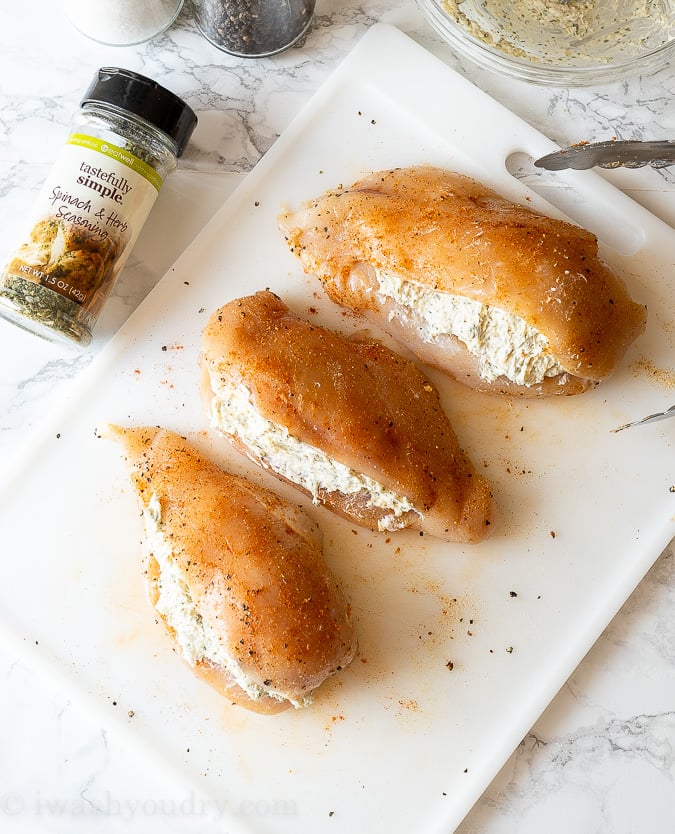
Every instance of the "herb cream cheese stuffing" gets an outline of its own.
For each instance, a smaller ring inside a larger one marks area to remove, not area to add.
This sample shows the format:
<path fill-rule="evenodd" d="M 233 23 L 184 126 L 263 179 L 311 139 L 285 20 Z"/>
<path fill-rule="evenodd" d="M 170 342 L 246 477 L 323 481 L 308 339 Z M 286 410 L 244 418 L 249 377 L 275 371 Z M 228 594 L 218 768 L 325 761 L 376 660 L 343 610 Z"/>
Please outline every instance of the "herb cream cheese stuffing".
<path fill-rule="evenodd" d="M 376 481 L 331 458 L 322 451 L 293 437 L 284 426 L 268 420 L 259 413 L 250 399 L 249 391 L 244 384 L 230 387 L 221 383 L 211 401 L 211 423 L 214 428 L 237 437 L 259 461 L 286 479 L 303 487 L 312 495 L 315 505 L 319 502 L 320 491 L 333 492 L 338 491 L 345 495 L 367 494 L 368 506 L 390 511 L 377 523 L 380 531 L 394 531 L 408 525 L 400 519 L 406 512 L 417 512 L 408 499 L 389 490 Z"/>
<path fill-rule="evenodd" d="M 289 700 L 295 707 L 304 706 L 311 702 L 311 697 L 300 700 L 294 700 L 271 688 L 253 681 L 244 671 L 208 622 L 204 620 L 192 598 L 189 587 L 173 555 L 171 547 L 162 530 L 161 505 L 157 496 L 153 494 L 144 512 L 144 520 L 149 551 L 158 563 L 160 571 L 158 582 L 159 595 L 155 608 L 165 617 L 168 624 L 175 632 L 176 639 L 188 664 L 193 667 L 197 662 L 205 660 L 225 668 L 237 684 L 254 701 L 265 695 L 281 701 Z"/>
<path fill-rule="evenodd" d="M 547 338 L 519 317 L 493 306 L 453 294 L 431 290 L 418 282 L 410 281 L 394 274 L 378 271 L 377 278 L 381 300 L 389 299 L 397 302 L 398 308 L 390 313 L 390 317 L 423 324 L 422 336 L 426 342 L 437 342 L 444 337 L 451 335 L 462 341 L 470 352 L 478 359 L 480 376 L 490 383 L 502 375 L 515 383 L 527 386 L 538 384 L 546 377 L 557 376 L 565 371 L 550 352 Z"/>
<path fill-rule="evenodd" d="M 581 66 L 629 59 L 661 47 L 672 38 L 675 26 L 671 3 L 654 0 L 526 0 L 441 0 L 441 8 L 474 38 L 497 48 L 507 55 L 554 64 Z"/>

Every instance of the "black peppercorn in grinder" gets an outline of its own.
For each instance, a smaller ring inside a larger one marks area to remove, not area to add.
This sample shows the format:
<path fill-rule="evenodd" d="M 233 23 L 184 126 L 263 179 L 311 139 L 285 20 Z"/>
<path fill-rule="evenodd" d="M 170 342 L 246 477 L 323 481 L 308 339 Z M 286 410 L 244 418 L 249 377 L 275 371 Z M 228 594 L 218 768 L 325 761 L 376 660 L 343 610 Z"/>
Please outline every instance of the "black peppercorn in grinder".
<path fill-rule="evenodd" d="M 315 7 L 315 0 L 191 0 L 195 22 L 200 32 L 215 46 L 231 55 L 242 57 L 264 57 L 276 54 L 298 43 L 306 33 L 311 23 Z"/>

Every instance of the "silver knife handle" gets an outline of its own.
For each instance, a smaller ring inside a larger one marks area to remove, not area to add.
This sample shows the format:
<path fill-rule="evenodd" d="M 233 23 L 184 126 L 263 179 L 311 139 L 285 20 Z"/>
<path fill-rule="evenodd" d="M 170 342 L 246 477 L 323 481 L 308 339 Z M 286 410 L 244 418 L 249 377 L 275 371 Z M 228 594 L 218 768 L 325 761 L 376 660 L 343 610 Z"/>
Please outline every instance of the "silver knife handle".
<path fill-rule="evenodd" d="M 596 166 L 607 168 L 616 168 L 621 167 L 636 168 L 648 165 L 654 168 L 660 168 L 675 164 L 675 140 L 642 141 L 636 140 L 612 141 L 575 145 L 544 156 L 534 162 L 535 166 L 549 170 L 578 169 L 586 169 Z"/>

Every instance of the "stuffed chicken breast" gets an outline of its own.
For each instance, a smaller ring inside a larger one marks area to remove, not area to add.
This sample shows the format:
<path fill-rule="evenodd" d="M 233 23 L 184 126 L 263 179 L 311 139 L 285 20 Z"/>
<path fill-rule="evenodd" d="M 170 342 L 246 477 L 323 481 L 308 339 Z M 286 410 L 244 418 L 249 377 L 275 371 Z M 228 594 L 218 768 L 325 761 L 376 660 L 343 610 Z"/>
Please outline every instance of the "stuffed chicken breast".
<path fill-rule="evenodd" d="M 433 385 L 415 365 L 376 341 L 353 341 L 335 332 L 312 324 L 291 311 L 276 295 L 266 291 L 230 302 L 212 315 L 203 333 L 203 390 L 211 425 L 253 461 L 312 496 L 314 501 L 369 529 L 392 531 L 412 527 L 449 541 L 476 542 L 489 533 L 493 512 L 491 490 L 463 452 Z"/>
<path fill-rule="evenodd" d="M 623 281 L 599 259 L 596 236 L 572 224 L 554 219 L 507 200 L 468 177 L 429 165 L 375 172 L 348 188 L 329 192 L 278 218 L 280 228 L 306 271 L 317 275 L 332 300 L 369 318 L 412 350 L 419 358 L 475 389 L 530 396 L 579 393 L 608 378 L 627 350 L 645 328 L 646 308 L 632 301 Z"/>
<path fill-rule="evenodd" d="M 124 429 L 110 425 L 105 433 L 120 440 L 141 505 L 145 529 L 146 574 L 150 599 L 186 663 L 232 701 L 256 712 L 277 712 L 289 706 L 299 707 L 310 703 L 313 691 L 327 678 L 350 663 L 357 647 L 346 599 L 323 558 L 321 535 L 315 523 L 299 508 L 240 477 L 225 472 L 172 432 L 150 427 Z"/>

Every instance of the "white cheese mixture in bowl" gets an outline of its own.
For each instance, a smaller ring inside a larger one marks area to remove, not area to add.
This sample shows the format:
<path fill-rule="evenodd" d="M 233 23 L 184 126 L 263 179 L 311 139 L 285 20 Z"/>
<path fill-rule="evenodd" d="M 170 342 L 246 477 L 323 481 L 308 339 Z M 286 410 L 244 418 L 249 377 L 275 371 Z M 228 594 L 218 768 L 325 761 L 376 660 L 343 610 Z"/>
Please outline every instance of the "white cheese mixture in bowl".
<path fill-rule="evenodd" d="M 604 81 L 611 81 L 663 66 L 672 61 L 675 50 L 675 7 L 672 0 L 417 0 L 418 4 L 434 28 L 456 49 L 487 68 L 531 81 L 566 86 L 595 84 Z"/>
<path fill-rule="evenodd" d="M 303 487 L 312 495 L 314 502 L 318 504 L 320 491 L 338 491 L 345 495 L 353 495 L 363 492 L 368 506 L 387 510 L 388 514 L 379 520 L 378 526 L 381 531 L 393 531 L 408 525 L 402 518 L 404 514 L 416 510 L 406 497 L 397 495 L 372 479 L 331 458 L 322 451 L 293 437 L 285 427 L 263 418 L 251 401 L 248 390 L 244 384 L 233 387 L 220 386 L 211 401 L 211 425 L 217 429 L 237 437 L 261 463 L 290 481 Z"/>
<path fill-rule="evenodd" d="M 502 375 L 516 384 L 528 386 L 541 383 L 545 377 L 557 376 L 565 371 L 549 351 L 548 339 L 519 317 L 492 306 L 449 293 L 435 291 L 419 283 L 389 273 L 377 272 L 380 299 L 390 299 L 402 306 L 389 315 L 405 321 L 413 319 L 416 324 L 423 323 L 425 328 L 422 336 L 426 342 L 435 342 L 445 336 L 451 335 L 461 340 L 478 360 L 480 377 L 490 383 Z"/>

